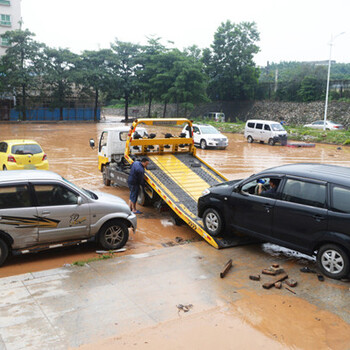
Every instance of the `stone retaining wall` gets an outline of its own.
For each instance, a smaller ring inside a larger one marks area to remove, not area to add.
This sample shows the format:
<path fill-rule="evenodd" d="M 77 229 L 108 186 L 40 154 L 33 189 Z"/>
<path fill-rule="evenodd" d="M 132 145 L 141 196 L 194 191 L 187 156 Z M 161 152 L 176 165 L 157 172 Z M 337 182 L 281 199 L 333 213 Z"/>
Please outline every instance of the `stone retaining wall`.
<path fill-rule="evenodd" d="M 216 102 L 197 105 L 192 112 L 185 115 L 185 111 L 180 108 L 179 113 L 179 117 L 183 117 L 192 118 L 199 117 L 209 112 L 221 112 L 225 113 L 227 121 L 233 122 L 237 120 L 245 121 L 248 119 L 254 119 L 274 120 L 278 121 L 283 120 L 290 124 L 300 125 L 324 118 L 324 101 L 306 103 L 286 102 L 264 101 L 243 101 L 241 102 Z M 341 123 L 350 128 L 350 104 L 343 102 L 330 102 L 328 106 L 327 117 L 330 120 Z M 138 118 L 147 116 L 148 106 L 139 106 L 129 108 L 129 118 Z M 152 117 L 162 117 L 164 105 L 158 104 L 153 104 L 151 111 Z M 124 109 L 106 109 L 102 110 L 104 115 L 113 115 L 124 116 Z M 166 117 L 173 118 L 177 116 L 176 105 L 171 104 L 167 106 Z"/>

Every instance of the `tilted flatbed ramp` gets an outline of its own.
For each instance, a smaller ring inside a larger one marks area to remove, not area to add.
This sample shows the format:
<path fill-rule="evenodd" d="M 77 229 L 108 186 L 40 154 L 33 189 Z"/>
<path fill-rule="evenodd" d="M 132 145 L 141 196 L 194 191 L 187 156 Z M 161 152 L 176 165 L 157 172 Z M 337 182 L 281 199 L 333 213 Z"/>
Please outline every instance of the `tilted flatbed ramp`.
<path fill-rule="evenodd" d="M 127 142 L 127 149 L 131 147 L 140 147 L 140 155 L 146 156 L 150 159 L 150 163 L 146 171 L 145 178 L 148 184 L 173 211 L 186 223 L 206 240 L 210 244 L 216 248 L 230 247 L 251 242 L 246 237 L 220 238 L 210 236 L 205 230 L 202 221 L 197 215 L 197 202 L 203 191 L 207 188 L 228 180 L 224 176 L 196 156 L 192 138 L 171 137 L 167 138 L 140 139 L 134 140 L 131 137 Z M 191 122 L 186 119 L 172 119 L 168 120 L 150 119 L 139 119 L 134 122 L 132 129 L 133 131 L 139 123 L 151 125 L 154 121 L 159 125 L 162 121 L 166 122 L 177 123 L 176 125 L 181 125 L 187 122 L 191 127 Z M 125 157 L 129 162 L 133 162 L 127 151 Z M 152 151 L 149 151 L 149 146 L 152 146 Z"/>

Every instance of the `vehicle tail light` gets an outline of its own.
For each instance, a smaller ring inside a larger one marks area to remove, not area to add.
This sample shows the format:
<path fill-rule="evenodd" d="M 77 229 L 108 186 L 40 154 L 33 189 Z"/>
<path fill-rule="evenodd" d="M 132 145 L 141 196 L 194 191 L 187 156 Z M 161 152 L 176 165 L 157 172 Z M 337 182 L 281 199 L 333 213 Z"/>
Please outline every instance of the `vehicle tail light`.
<path fill-rule="evenodd" d="M 11 155 L 9 155 L 7 159 L 8 162 L 12 162 L 16 163 L 16 159 Z"/>
<path fill-rule="evenodd" d="M 334 126 L 334 128 L 339 128 L 339 126 Z"/>
<path fill-rule="evenodd" d="M 47 156 L 48 155 L 44 154 L 42 160 L 43 161 L 47 160 Z"/>

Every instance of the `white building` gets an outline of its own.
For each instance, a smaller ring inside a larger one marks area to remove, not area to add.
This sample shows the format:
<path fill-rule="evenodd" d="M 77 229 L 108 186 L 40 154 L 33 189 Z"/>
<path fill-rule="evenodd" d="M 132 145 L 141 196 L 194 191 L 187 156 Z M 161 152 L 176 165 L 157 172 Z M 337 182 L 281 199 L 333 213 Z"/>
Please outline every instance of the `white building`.
<path fill-rule="evenodd" d="M 10 31 L 15 30 L 20 28 L 21 12 L 20 0 L 0 0 L 0 35 L 4 34 L 6 31 Z M 8 45 L 5 39 L 0 37 L 0 56 L 4 54 Z"/>

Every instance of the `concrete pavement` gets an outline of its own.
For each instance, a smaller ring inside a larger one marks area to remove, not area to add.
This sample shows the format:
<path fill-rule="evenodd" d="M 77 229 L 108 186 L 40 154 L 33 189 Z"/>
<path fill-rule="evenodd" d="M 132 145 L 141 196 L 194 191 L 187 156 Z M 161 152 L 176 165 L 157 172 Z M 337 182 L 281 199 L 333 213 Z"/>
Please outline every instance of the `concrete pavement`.
<path fill-rule="evenodd" d="M 178 304 L 193 304 L 190 314 L 205 312 L 219 306 L 230 304 L 244 297 L 244 291 L 248 289 L 259 295 L 271 295 L 275 293 L 289 298 L 293 295 L 286 290 L 265 290 L 260 286 L 271 277 L 264 277 L 258 282 L 249 280 L 248 275 L 260 273 L 262 269 L 276 262 L 284 266 L 291 278 L 298 280 L 299 284 L 295 289 L 297 298 L 301 298 L 322 309 L 334 313 L 350 325 L 350 302 L 349 283 L 329 280 L 321 283 L 309 274 L 303 274 L 299 271 L 306 261 L 293 260 L 285 256 L 274 257 L 262 251 L 259 245 L 232 248 L 217 251 L 204 242 L 197 242 L 156 250 L 146 253 L 92 262 L 82 267 L 72 266 L 4 278 L 0 279 L 0 349 L 65 349 L 95 342 L 99 340 L 156 325 L 161 322 L 180 318 Z M 223 279 L 218 276 L 228 259 L 233 259 L 233 267 Z"/>

